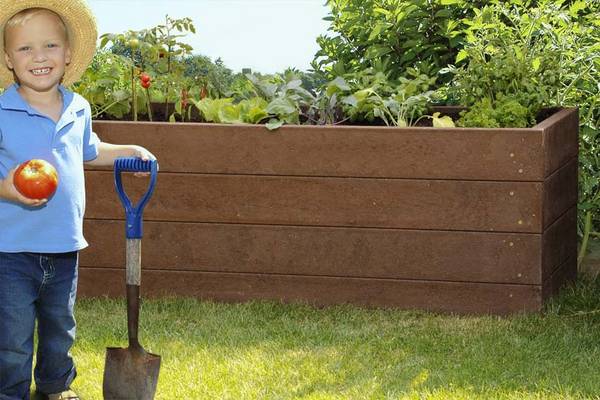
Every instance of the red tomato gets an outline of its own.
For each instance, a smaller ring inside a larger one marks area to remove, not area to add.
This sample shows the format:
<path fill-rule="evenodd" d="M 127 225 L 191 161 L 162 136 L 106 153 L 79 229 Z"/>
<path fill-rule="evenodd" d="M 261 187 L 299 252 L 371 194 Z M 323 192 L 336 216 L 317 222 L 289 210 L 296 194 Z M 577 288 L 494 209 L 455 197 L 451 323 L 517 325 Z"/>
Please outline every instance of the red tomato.
<path fill-rule="evenodd" d="M 151 78 L 147 73 L 141 73 L 140 76 L 140 80 L 145 83 L 146 82 L 150 82 Z"/>
<path fill-rule="evenodd" d="M 58 174 L 56 170 L 51 164 L 44 160 L 40 159 L 32 159 L 19 165 L 14 175 L 14 184 L 18 191 L 24 196 L 33 199 L 48 199 L 55 191 L 58 184 Z"/>
<path fill-rule="evenodd" d="M 149 81 L 146 82 L 142 81 L 141 84 L 142 87 L 146 89 L 147 89 L 151 86 L 151 82 Z"/>

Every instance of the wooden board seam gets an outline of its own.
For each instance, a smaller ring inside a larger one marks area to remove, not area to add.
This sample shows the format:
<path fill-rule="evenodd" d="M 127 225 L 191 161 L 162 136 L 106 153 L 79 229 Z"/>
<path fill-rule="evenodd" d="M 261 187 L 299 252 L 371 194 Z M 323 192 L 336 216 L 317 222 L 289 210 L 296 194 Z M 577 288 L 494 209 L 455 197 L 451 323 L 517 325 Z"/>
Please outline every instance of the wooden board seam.
<path fill-rule="evenodd" d="M 548 181 L 549 180 L 556 174 L 560 172 L 561 172 L 561 170 L 566 168 L 570 166 L 570 164 L 574 161 L 578 162 L 578 155 L 574 155 L 576 156 L 573 156 L 567 160 L 561 165 L 551 172 L 545 177 L 544 182 Z"/>
<path fill-rule="evenodd" d="M 492 180 L 475 179 L 437 178 L 415 178 L 387 177 L 376 177 L 344 175 L 329 176 L 327 175 L 300 175 L 278 174 L 260 174 L 254 173 L 250 174 L 238 173 L 214 172 L 194 172 L 161 170 L 158 176 L 165 175 L 198 176 L 212 176 L 235 177 L 252 177 L 263 178 L 267 177 L 278 178 L 303 179 L 330 179 L 334 180 L 343 179 L 369 180 L 408 181 L 428 181 L 451 182 L 460 182 L 503 183 L 541 183 L 548 178 L 536 180 L 500 180 L 496 179 Z M 104 174 L 108 173 L 112 174 L 112 170 L 100 169 L 85 169 L 89 173 L 100 173 Z"/>
<path fill-rule="evenodd" d="M 467 281 L 455 280 L 439 280 L 417 279 L 411 279 L 385 278 L 361 276 L 323 275 L 293 274 L 264 273 L 250 272 L 214 271 L 205 270 L 161 269 L 148 268 L 144 266 L 144 261 L 142 255 L 142 284 L 144 279 L 144 271 L 171 273 L 208 274 L 219 275 L 246 276 L 263 277 L 267 278 L 271 276 L 276 277 L 303 278 L 343 279 L 386 282 L 392 281 L 420 283 L 437 283 L 460 284 L 498 285 L 503 285 L 523 287 L 539 287 L 539 284 L 533 284 L 498 282 Z M 81 264 L 78 268 L 107 271 L 110 270 L 124 273 L 125 268 L 88 266 Z"/>
<path fill-rule="evenodd" d="M 187 221 L 167 220 L 145 219 L 143 223 L 161 223 L 192 224 L 219 225 L 225 226 L 229 225 L 253 227 L 254 226 L 277 227 L 317 229 L 321 228 L 326 229 L 341 229 L 364 230 L 396 231 L 413 232 L 430 232 L 467 233 L 479 234 L 483 233 L 492 235 L 497 234 L 532 235 L 539 236 L 543 233 L 531 232 L 524 232 L 504 231 L 496 230 L 492 231 L 484 230 L 467 230 L 445 229 L 424 229 L 402 228 L 364 226 L 324 225 L 306 225 L 284 224 L 254 223 L 217 222 L 203 221 Z M 125 219 L 103 218 L 96 217 L 92 218 L 85 217 L 85 220 L 94 221 L 102 221 L 123 222 Z"/>

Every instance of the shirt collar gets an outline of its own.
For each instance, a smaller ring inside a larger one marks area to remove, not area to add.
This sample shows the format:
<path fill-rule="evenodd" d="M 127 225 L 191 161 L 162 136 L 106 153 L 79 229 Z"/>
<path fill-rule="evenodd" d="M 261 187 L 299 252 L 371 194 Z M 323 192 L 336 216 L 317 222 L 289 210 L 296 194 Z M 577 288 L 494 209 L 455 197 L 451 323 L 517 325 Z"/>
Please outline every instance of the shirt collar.
<path fill-rule="evenodd" d="M 23 98 L 17 90 L 18 88 L 18 84 L 14 83 L 6 89 L 2 96 L 0 96 L 0 108 L 7 110 L 11 110 L 24 111 L 31 115 L 42 115 L 31 107 Z M 71 113 L 76 113 L 76 112 L 84 109 L 84 105 L 74 101 L 74 93 L 66 89 L 60 84 L 58 88 L 62 95 L 63 99 L 63 115 L 67 109 L 71 108 Z"/>

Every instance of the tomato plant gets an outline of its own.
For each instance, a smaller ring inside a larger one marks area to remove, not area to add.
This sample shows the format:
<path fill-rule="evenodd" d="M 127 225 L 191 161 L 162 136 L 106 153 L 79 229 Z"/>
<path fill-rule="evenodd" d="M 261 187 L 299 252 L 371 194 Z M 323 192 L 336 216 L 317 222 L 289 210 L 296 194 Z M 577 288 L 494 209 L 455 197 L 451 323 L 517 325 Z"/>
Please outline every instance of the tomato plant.
<path fill-rule="evenodd" d="M 14 184 L 17 190 L 24 196 L 31 199 L 47 199 L 55 193 L 58 183 L 58 174 L 55 168 L 47 161 L 40 159 L 31 159 L 19 165 L 14 174 Z"/>
<path fill-rule="evenodd" d="M 185 32 L 195 33 L 195 28 L 190 18 L 174 19 L 166 15 L 165 24 L 161 24 L 149 29 L 145 29 L 137 31 L 131 30 L 121 34 L 105 34 L 101 36 L 100 48 L 105 48 L 109 43 L 113 52 L 121 55 L 129 65 L 130 75 L 131 99 L 133 119 L 137 122 L 138 106 L 150 103 L 149 80 L 142 79 L 141 85 L 144 90 L 138 91 L 135 80 L 140 71 L 150 71 L 157 79 L 152 86 L 158 91 L 162 92 L 162 97 L 165 102 L 165 114 L 168 115 L 169 100 L 178 96 L 182 87 L 185 87 L 185 66 L 181 60 L 191 54 L 192 47 L 180 41 L 179 38 L 185 36 Z"/>
<path fill-rule="evenodd" d="M 99 50 L 95 55 L 91 64 L 78 82 L 73 85 L 73 90 L 80 94 L 88 100 L 90 104 L 92 113 L 92 118 L 105 118 L 108 116 L 115 118 L 122 118 L 131 111 L 129 87 L 129 81 L 127 75 L 130 66 L 119 56 L 111 53 L 105 50 Z"/>

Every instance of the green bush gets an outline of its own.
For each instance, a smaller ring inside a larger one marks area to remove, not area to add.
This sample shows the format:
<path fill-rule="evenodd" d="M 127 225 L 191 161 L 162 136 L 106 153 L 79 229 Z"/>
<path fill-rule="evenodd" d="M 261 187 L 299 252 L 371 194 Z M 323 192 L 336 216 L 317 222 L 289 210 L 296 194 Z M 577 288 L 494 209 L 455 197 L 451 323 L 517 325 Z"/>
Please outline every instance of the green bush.
<path fill-rule="evenodd" d="M 580 30 L 574 28 L 578 23 L 578 9 L 569 9 L 556 2 L 545 2 L 545 4 L 525 9 L 516 5 L 494 4 L 475 11 L 475 17 L 464 23 L 469 26 L 465 31 L 466 45 L 457 55 L 457 61 L 467 61 L 462 67 L 444 69 L 454 74 L 449 94 L 462 105 L 472 109 L 458 122 L 463 126 L 480 126 L 482 119 L 473 115 L 479 112 L 485 114 L 485 118 L 492 126 L 507 127 L 525 127 L 535 125 L 535 117 L 542 107 L 564 105 L 569 89 L 560 85 L 581 80 L 577 73 L 584 63 L 590 62 L 580 57 L 586 53 L 586 45 L 580 44 Z"/>
<path fill-rule="evenodd" d="M 359 72 L 371 68 L 387 73 L 392 80 L 404 76 L 408 68 L 415 67 L 427 75 L 435 76 L 439 70 L 454 61 L 463 44 L 465 26 L 462 19 L 473 15 L 473 8 L 485 5 L 488 1 L 466 0 L 327 0 L 331 12 L 326 19 L 332 23 L 329 28 L 330 34 L 319 36 L 317 40 L 320 47 L 312 64 L 313 69 L 326 75 L 330 80 L 336 77 Z"/>

